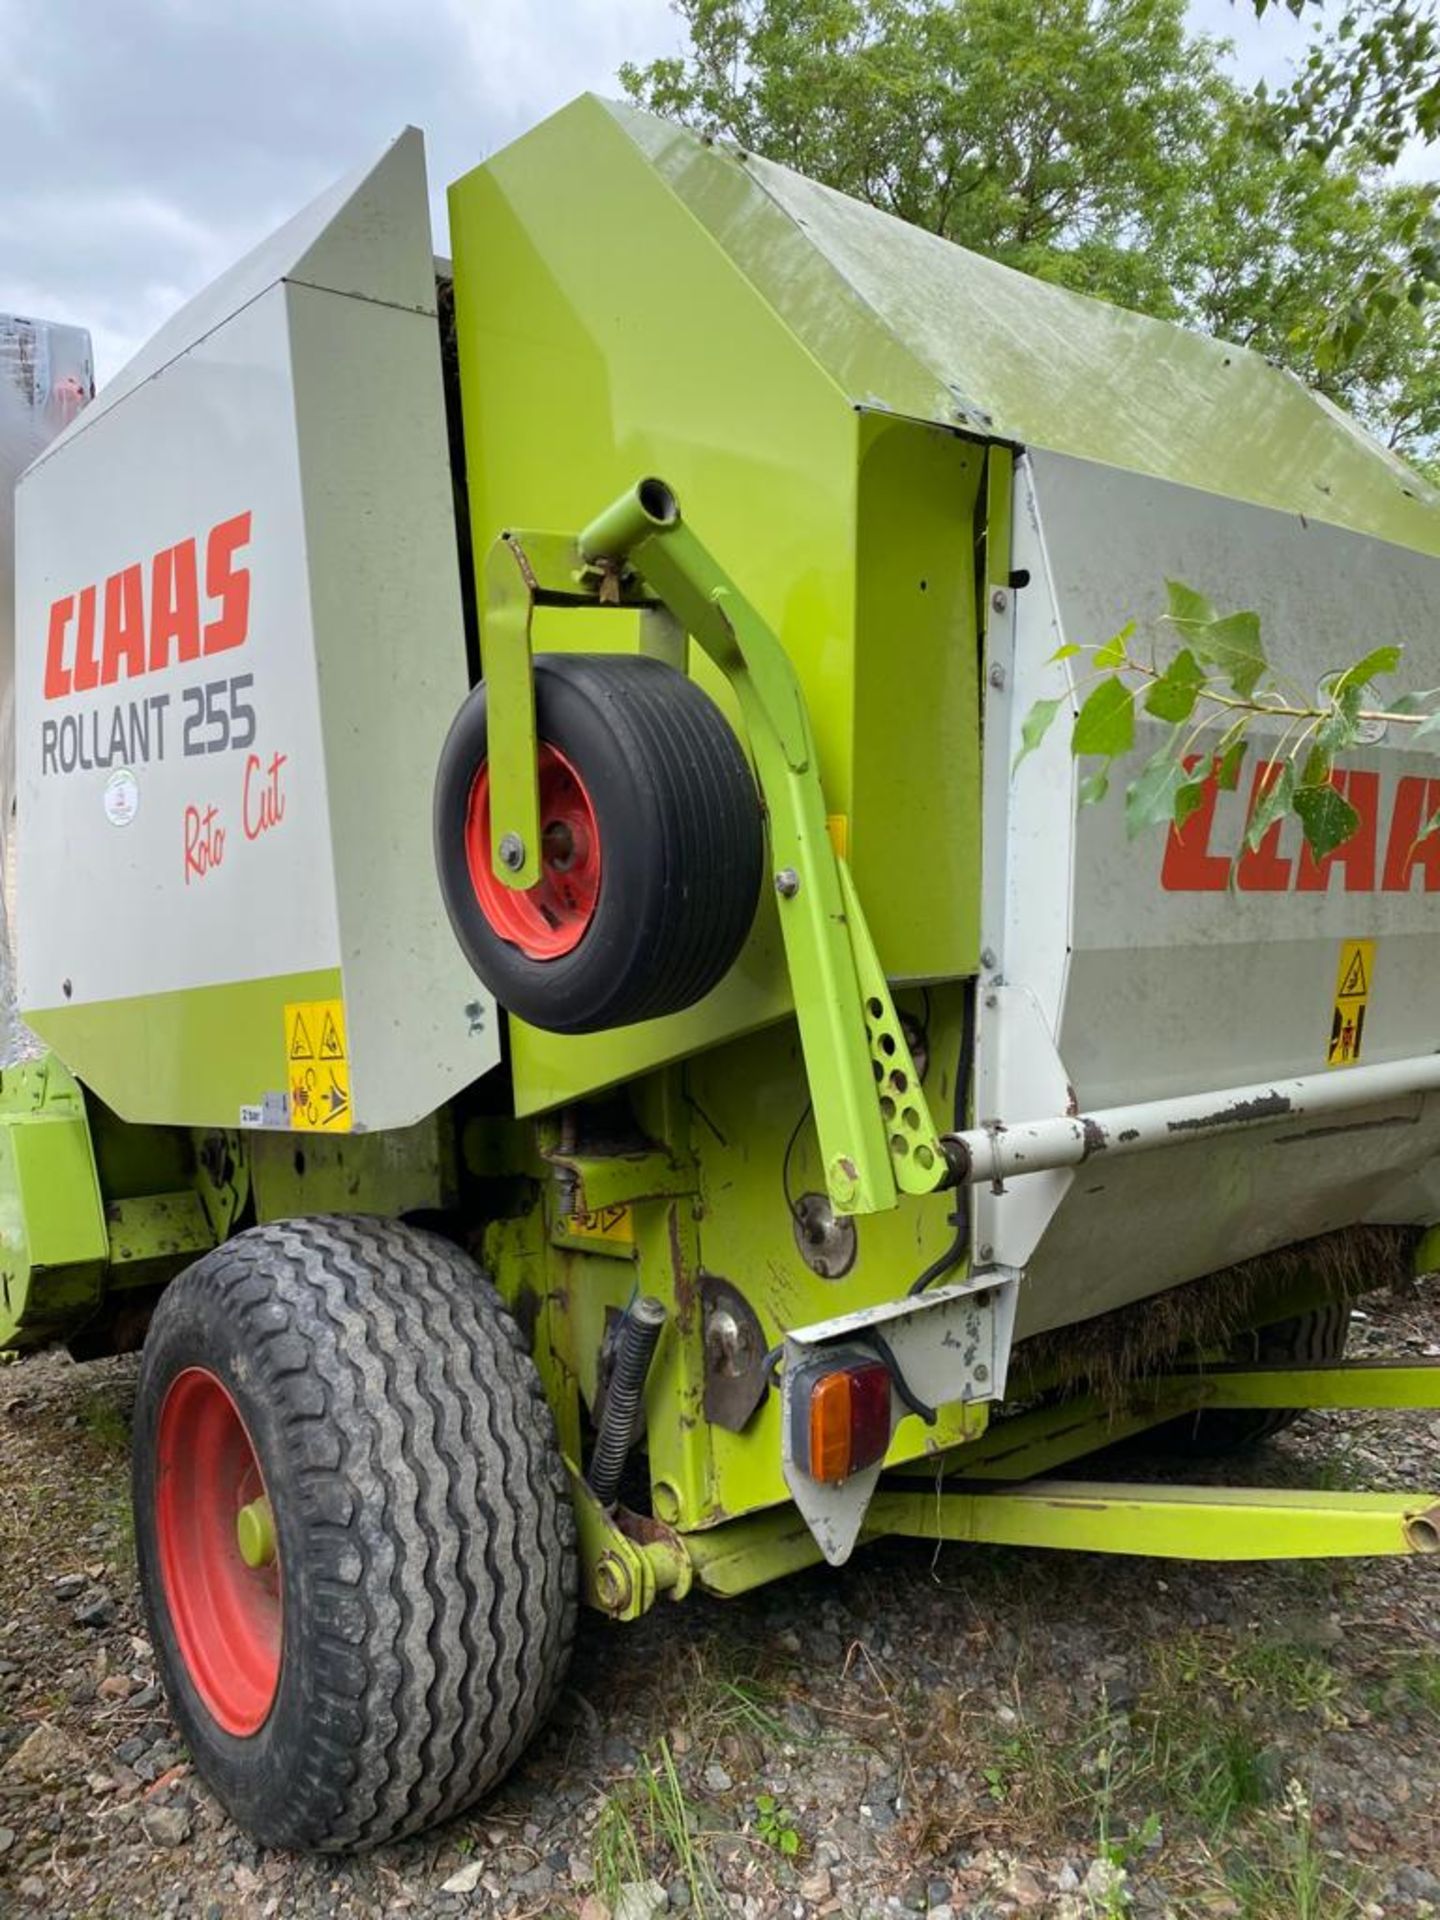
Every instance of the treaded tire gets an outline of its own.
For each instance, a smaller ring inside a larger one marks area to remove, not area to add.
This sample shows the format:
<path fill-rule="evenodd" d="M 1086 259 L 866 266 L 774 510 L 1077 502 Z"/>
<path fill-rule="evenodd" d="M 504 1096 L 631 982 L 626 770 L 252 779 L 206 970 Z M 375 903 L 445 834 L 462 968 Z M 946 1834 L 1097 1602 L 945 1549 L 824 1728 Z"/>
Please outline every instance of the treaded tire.
<path fill-rule="evenodd" d="M 143 1595 L 166 1693 L 198 1770 L 239 1824 L 268 1846 L 354 1850 L 418 1832 L 459 1812 L 502 1779 L 547 1715 L 565 1679 L 577 1611 L 576 1524 L 550 1412 L 518 1327 L 476 1264 L 446 1240 L 397 1223 L 362 1217 L 315 1217 L 250 1229 L 201 1259 L 166 1289 L 149 1330 L 138 1386 L 133 1457 L 136 1538 Z M 277 1687 L 265 1723 L 245 1739 L 226 1733 L 203 1701 L 178 1643 L 157 1547 L 157 1424 L 171 1382 L 198 1367 L 221 1381 L 248 1430 L 274 1512 L 284 1627 Z"/>
<path fill-rule="evenodd" d="M 480 682 L 456 716 L 439 760 L 434 807 L 435 852 L 441 888 L 453 929 L 471 965 L 502 1006 L 537 1027 L 568 1034 L 604 1030 L 679 1012 L 699 1000 L 722 979 L 740 952 L 754 919 L 763 865 L 764 839 L 757 789 L 748 761 L 730 726 L 706 693 L 683 673 L 647 656 L 541 654 L 533 662 L 538 737 L 567 761 L 587 793 L 602 850 L 598 897 L 579 943 L 558 958 L 532 958 L 487 919 L 472 879 L 466 847 L 472 795 L 488 754 L 487 688 Z"/>
<path fill-rule="evenodd" d="M 1332 1302 L 1321 1308 L 1263 1327 L 1240 1337 L 1230 1348 L 1228 1359 L 1236 1363 L 1334 1362 L 1343 1359 L 1350 1321 L 1349 1305 Z M 1173 1450 L 1203 1457 L 1221 1457 L 1253 1447 L 1292 1425 L 1304 1409 L 1221 1410 L 1188 1415 L 1155 1428 L 1154 1438 Z"/>

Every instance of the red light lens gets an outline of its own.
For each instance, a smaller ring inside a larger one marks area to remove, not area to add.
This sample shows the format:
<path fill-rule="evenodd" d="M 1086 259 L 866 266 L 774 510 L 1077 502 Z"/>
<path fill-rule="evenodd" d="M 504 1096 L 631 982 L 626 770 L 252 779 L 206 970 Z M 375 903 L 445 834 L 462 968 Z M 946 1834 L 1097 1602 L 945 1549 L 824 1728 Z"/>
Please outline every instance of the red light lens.
<path fill-rule="evenodd" d="M 822 1373 L 809 1385 L 808 1470 L 812 1478 L 827 1484 L 838 1484 L 882 1458 L 891 1438 L 891 1386 L 887 1369 L 878 1361 L 862 1361 Z"/>

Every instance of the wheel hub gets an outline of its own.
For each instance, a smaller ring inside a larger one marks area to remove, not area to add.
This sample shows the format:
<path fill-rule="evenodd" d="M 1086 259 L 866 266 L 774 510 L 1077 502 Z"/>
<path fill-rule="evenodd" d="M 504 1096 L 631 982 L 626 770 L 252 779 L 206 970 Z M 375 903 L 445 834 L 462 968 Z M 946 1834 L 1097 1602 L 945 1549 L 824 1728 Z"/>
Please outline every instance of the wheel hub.
<path fill-rule="evenodd" d="M 601 874 L 601 847 L 594 809 L 583 781 L 566 757 L 548 743 L 540 743 L 537 761 L 541 818 L 545 821 L 541 844 L 541 879 L 527 890 L 508 887 L 495 875 L 492 864 L 489 762 L 481 764 L 471 788 L 465 826 L 465 852 L 471 883 L 482 911 L 493 930 L 532 960 L 552 960 L 573 951 L 589 928 L 598 904 Z"/>
<path fill-rule="evenodd" d="M 221 1729 L 239 1738 L 256 1733 L 268 1716 L 278 1688 L 282 1650 L 280 1568 L 273 1515 L 250 1432 L 226 1386 L 206 1368 L 188 1368 L 177 1375 L 166 1392 L 158 1424 L 155 1522 L 164 1596 L 178 1649 L 197 1693 Z"/>

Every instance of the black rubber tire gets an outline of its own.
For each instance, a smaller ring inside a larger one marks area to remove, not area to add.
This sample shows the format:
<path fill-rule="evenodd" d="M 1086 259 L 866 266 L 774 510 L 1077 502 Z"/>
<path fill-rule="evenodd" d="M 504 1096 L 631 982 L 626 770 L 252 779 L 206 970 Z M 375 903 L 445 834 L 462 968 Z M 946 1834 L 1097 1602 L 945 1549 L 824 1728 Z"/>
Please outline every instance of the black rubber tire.
<path fill-rule="evenodd" d="M 577 1611 L 575 1520 L 551 1414 L 517 1325 L 478 1266 L 450 1242 L 401 1224 L 363 1217 L 313 1217 L 250 1229 L 200 1260 L 166 1289 L 149 1330 L 138 1386 L 133 1461 L 136 1538 L 143 1597 L 166 1694 L 197 1769 L 235 1820 L 266 1846 L 349 1851 L 412 1834 L 458 1813 L 502 1779 L 548 1714 L 565 1679 Z M 159 1571 L 155 1518 L 156 1422 L 170 1380 L 197 1365 L 220 1377 L 249 1429 L 276 1518 L 284 1624 L 278 1692 L 262 1727 L 245 1739 L 224 1732 L 199 1696 L 175 1639 Z"/>
<path fill-rule="evenodd" d="M 488 750 L 486 687 L 481 681 L 459 710 L 439 759 L 434 806 L 435 852 L 442 893 L 458 941 L 477 974 L 504 1008 L 537 1027 L 568 1034 L 610 1029 L 684 1010 L 717 986 L 736 959 L 753 923 L 763 866 L 764 835 L 756 785 L 747 758 L 727 721 L 705 692 L 684 674 L 645 655 L 536 655 L 534 665 L 537 734 L 569 760 L 587 789 L 604 851 L 594 917 L 574 950 L 558 958 L 534 960 L 500 935 L 485 917 L 468 873 L 464 834 L 471 788 Z"/>
<path fill-rule="evenodd" d="M 1349 1306 L 1332 1302 L 1322 1308 L 1278 1322 L 1239 1337 L 1227 1357 L 1237 1363 L 1335 1362 L 1343 1358 L 1350 1321 Z M 1293 1424 L 1304 1408 L 1264 1410 L 1222 1410 L 1185 1416 L 1154 1430 L 1154 1438 L 1170 1449 L 1201 1457 L 1221 1457 L 1253 1447 Z"/>

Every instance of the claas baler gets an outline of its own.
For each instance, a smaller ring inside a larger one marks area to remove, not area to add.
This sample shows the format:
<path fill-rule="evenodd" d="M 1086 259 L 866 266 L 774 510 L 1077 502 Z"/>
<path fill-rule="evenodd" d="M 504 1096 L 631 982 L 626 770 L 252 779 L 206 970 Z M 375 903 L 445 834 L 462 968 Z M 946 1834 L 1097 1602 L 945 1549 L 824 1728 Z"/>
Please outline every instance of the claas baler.
<path fill-rule="evenodd" d="M 1205 1454 L 1258 1440 L 1306 1406 L 1436 1406 L 1433 1367 L 1344 1364 L 1350 1300 L 1426 1260 L 1440 1205 L 1440 946 L 1433 762 L 1381 726 L 1344 758 L 1359 831 L 1324 861 L 1274 829 L 1246 839 L 1249 781 L 1211 786 L 1184 826 L 1129 842 L 1119 807 L 1083 807 L 1063 727 L 1020 758 L 1026 713 L 1081 697 L 1073 648 L 1160 613 L 1168 577 L 1260 613 L 1277 667 L 1309 684 L 1369 635 L 1406 638 L 1417 681 L 1440 682 L 1440 501 L 1315 394 L 1254 355 L 1018 275 L 744 153 L 587 97 L 452 187 L 453 262 L 434 260 L 419 134 L 327 194 L 180 313 L 31 467 L 17 490 L 18 924 L 21 1010 L 39 1048 L 0 1079 L 0 1344 L 96 1355 L 140 1346 L 133 1480 L 140 1581 L 170 1701 L 199 1768 L 233 1815 L 267 1843 L 343 1849 L 418 1831 L 474 1802 L 513 1764 L 560 1689 L 580 1600 L 623 1622 L 696 1589 L 731 1596 L 884 1535 L 1218 1558 L 1434 1551 L 1438 1496 L 1097 1483 L 1075 1464 L 1126 1435 Z"/>

